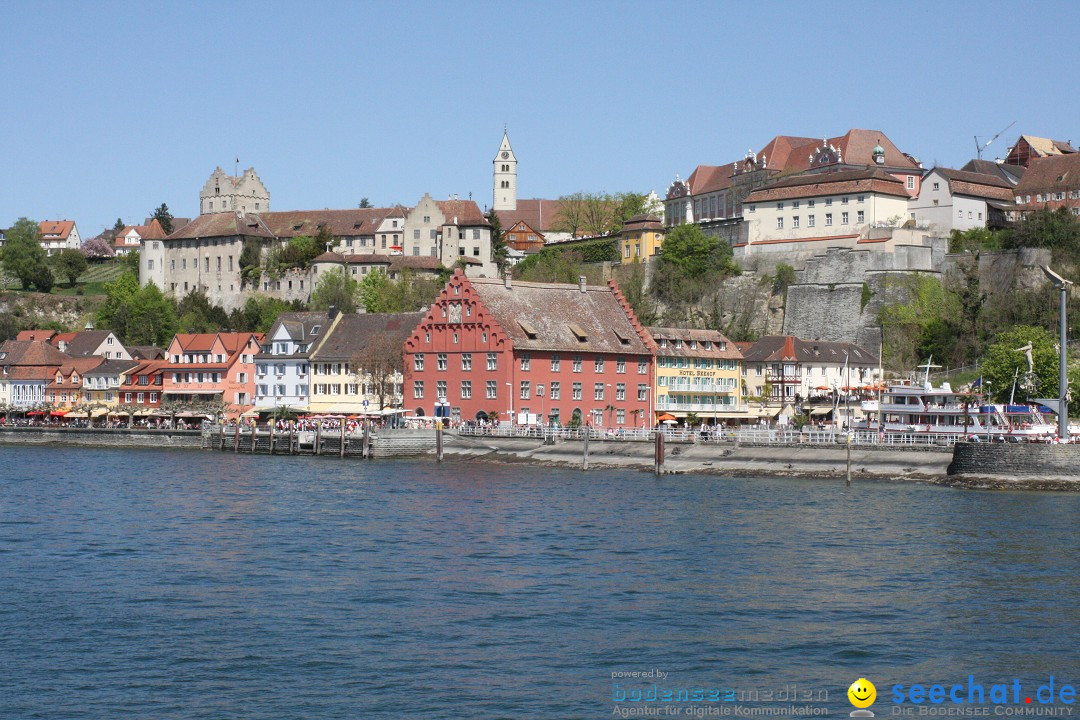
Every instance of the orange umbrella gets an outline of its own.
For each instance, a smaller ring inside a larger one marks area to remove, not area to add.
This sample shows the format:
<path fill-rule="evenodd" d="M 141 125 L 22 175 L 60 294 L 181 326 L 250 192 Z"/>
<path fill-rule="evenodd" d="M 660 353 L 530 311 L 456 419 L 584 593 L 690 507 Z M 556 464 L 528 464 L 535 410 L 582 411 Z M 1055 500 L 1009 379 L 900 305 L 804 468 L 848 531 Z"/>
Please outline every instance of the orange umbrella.
<path fill-rule="evenodd" d="M 676 419 L 674 416 L 668 413 L 665 413 L 659 416 L 658 416 L 657 420 L 661 422 L 668 421 L 675 421 Z"/>

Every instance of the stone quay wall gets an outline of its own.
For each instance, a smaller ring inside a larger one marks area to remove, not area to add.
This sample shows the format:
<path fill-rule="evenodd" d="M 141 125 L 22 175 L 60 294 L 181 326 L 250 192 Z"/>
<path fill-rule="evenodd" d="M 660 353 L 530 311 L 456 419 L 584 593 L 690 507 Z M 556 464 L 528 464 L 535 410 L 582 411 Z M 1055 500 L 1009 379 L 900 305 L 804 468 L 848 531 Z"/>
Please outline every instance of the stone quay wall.
<path fill-rule="evenodd" d="M 27 427 L 0 427 L 0 443 L 13 444 L 58 445 L 105 447 L 197 448 L 201 448 L 201 430 L 165 430 L 143 429 L 65 428 Z"/>
<path fill-rule="evenodd" d="M 1063 484 L 1061 489 L 1080 484 L 1080 444 L 1049 445 L 1045 444 L 977 443 L 966 442 L 955 444 L 952 462 L 948 465 L 947 474 L 952 478 L 982 478 L 995 483 L 999 487 L 1007 487 L 1011 484 L 1021 482 L 1027 487 L 1033 482 L 1041 482 Z"/>

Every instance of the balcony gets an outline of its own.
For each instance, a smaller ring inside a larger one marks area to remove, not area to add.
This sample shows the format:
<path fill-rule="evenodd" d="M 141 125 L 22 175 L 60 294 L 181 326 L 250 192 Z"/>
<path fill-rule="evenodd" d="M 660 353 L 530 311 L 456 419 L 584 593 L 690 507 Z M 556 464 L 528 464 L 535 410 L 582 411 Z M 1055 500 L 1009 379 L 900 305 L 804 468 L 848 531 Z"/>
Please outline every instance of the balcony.
<path fill-rule="evenodd" d="M 740 413 L 749 411 L 749 406 L 745 404 L 699 403 L 685 403 L 668 400 L 660 400 L 655 403 L 655 411 L 667 411 L 703 413 Z"/>
<path fill-rule="evenodd" d="M 737 385 L 733 385 L 729 386 L 718 383 L 703 383 L 699 384 L 679 384 L 664 386 L 659 386 L 661 391 L 665 390 L 669 393 L 713 394 L 732 394 L 737 392 Z"/>

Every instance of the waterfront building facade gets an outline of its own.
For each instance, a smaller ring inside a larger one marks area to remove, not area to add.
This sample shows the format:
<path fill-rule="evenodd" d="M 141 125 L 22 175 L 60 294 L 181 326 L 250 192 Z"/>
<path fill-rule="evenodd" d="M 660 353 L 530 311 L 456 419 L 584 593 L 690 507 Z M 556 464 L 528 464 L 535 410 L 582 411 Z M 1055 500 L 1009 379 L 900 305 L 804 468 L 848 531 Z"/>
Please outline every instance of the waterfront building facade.
<path fill-rule="evenodd" d="M 310 412 L 354 415 L 386 415 L 395 413 L 403 408 L 403 376 L 400 365 L 401 349 L 405 340 L 425 315 L 421 312 L 409 313 L 365 313 L 341 315 L 327 336 L 311 353 L 311 393 L 308 408 Z M 377 368 L 364 368 L 365 361 L 377 363 Z"/>
<path fill-rule="evenodd" d="M 255 357 L 256 364 L 254 405 L 256 410 L 276 410 L 283 409 L 306 410 L 310 396 L 309 377 L 310 355 L 339 319 L 339 315 L 334 309 L 329 312 L 298 312 L 281 314 L 267 335 L 261 350 Z"/>
<path fill-rule="evenodd" d="M 771 418 L 779 415 L 786 420 L 799 411 L 804 403 L 828 406 L 844 392 L 853 393 L 857 388 L 870 386 L 879 381 L 879 357 L 856 344 L 802 339 L 790 336 L 766 336 L 755 342 L 742 344 L 743 363 L 742 370 L 744 392 L 749 400 L 754 397 L 763 415 Z M 820 407 L 821 414 L 827 414 L 826 407 Z"/>
<path fill-rule="evenodd" d="M 168 360 L 163 381 L 163 396 L 165 400 L 190 404 L 200 403 L 221 404 L 227 417 L 234 418 L 254 407 L 255 372 L 255 355 L 260 352 L 263 335 L 254 333 L 211 333 L 207 334 L 176 334 L 167 350 Z"/>
<path fill-rule="evenodd" d="M 654 396 L 654 410 L 657 416 L 668 414 L 681 421 L 691 417 L 713 422 L 736 422 L 749 418 L 748 407 L 741 395 L 740 388 L 743 356 L 736 346 L 718 331 L 676 328 L 648 327 L 648 331 L 656 348 L 656 362 Z"/>
<path fill-rule="evenodd" d="M 92 406 L 91 418 L 105 413 L 96 411 L 117 407 L 121 402 L 121 388 L 125 382 L 127 373 L 139 367 L 140 363 L 133 360 L 112 359 L 103 361 L 83 374 L 83 392 L 85 405 Z M 158 386 L 153 388 L 148 384 L 139 388 L 139 394 L 154 393 L 155 405 L 159 399 L 161 390 L 160 382 Z"/>
<path fill-rule="evenodd" d="M 132 367 L 125 371 L 121 378 L 121 383 L 117 391 L 115 403 L 130 406 L 137 406 L 151 410 L 160 408 L 163 396 L 165 369 L 168 364 L 167 360 L 161 359 L 139 361 Z M 114 404 L 108 398 L 105 404 Z"/>
<path fill-rule="evenodd" d="M 0 346 L 0 405 L 22 410 L 29 410 L 43 405 L 47 402 L 46 387 L 50 381 L 54 380 L 56 371 L 72 359 L 48 343 L 40 340 L 24 341 L 4 341 Z"/>
<path fill-rule="evenodd" d="M 462 421 L 500 420 L 530 424 L 549 423 L 614 428 L 638 427 L 651 421 L 650 397 L 654 378 L 652 341 L 613 281 L 606 286 L 588 286 L 583 277 L 577 285 L 515 282 L 507 275 L 504 279 L 468 278 L 458 269 L 404 344 L 405 406 L 412 414 L 443 416 Z"/>

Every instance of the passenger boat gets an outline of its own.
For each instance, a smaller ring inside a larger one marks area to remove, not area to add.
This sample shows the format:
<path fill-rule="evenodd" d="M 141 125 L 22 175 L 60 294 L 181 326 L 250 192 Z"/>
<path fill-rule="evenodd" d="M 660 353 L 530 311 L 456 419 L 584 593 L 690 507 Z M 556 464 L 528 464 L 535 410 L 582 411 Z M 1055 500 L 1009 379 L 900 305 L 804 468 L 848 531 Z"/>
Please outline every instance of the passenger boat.
<path fill-rule="evenodd" d="M 868 413 L 866 419 L 855 424 L 857 429 L 883 432 L 887 435 L 912 435 L 948 438 L 965 437 L 975 439 L 1045 442 L 1056 436 L 1056 427 L 1039 406 L 1017 405 L 1002 405 L 980 402 L 970 403 L 971 395 L 954 392 L 948 382 L 935 388 L 928 380 L 920 384 L 908 382 L 887 385 L 880 400 L 863 402 L 863 410 Z"/>

